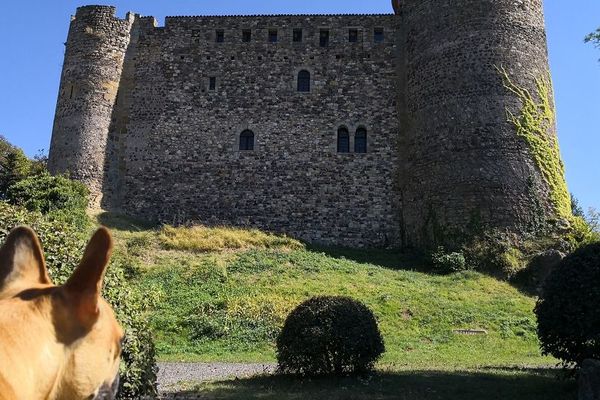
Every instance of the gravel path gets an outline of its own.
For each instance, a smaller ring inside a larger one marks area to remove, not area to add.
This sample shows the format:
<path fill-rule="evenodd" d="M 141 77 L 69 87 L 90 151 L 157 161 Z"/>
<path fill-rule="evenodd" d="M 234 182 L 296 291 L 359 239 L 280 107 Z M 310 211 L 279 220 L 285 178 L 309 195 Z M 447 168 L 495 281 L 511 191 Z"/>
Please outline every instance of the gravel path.
<path fill-rule="evenodd" d="M 158 375 L 158 387 L 160 392 L 164 393 L 169 392 L 173 392 L 178 390 L 178 383 L 183 382 L 199 382 L 231 378 L 242 378 L 260 374 L 271 374 L 275 371 L 276 365 L 267 363 L 261 364 L 204 363 L 158 363 L 159 370 Z"/>

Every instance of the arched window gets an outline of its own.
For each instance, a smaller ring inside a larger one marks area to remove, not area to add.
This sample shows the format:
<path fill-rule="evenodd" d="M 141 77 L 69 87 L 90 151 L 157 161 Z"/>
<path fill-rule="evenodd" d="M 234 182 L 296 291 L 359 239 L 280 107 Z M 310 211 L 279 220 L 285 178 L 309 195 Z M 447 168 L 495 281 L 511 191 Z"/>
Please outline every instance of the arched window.
<path fill-rule="evenodd" d="M 355 135 L 354 150 L 355 153 L 366 153 L 367 151 L 367 131 L 366 129 L 361 127 L 362 128 L 358 128 Z"/>
<path fill-rule="evenodd" d="M 298 75 L 297 90 L 299 92 L 310 92 L 310 82 L 311 84 L 310 77 L 310 72 L 305 70 L 301 70 Z"/>
<path fill-rule="evenodd" d="M 249 151 L 254 150 L 254 133 L 250 130 L 245 130 L 240 134 L 239 149 L 242 151 Z"/>
<path fill-rule="evenodd" d="M 340 127 L 338 130 L 337 143 L 337 152 L 340 153 L 348 153 L 350 150 L 350 138 L 348 129 L 344 127 Z"/>

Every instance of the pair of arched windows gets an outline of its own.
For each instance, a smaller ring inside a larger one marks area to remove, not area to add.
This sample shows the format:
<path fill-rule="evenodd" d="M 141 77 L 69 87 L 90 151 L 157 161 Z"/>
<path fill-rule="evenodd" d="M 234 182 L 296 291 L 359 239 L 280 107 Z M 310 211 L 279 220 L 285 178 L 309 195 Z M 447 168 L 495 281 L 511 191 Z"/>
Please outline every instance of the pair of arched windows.
<path fill-rule="evenodd" d="M 341 126 L 338 130 L 337 141 L 337 153 L 350 153 L 350 137 L 349 130 L 345 127 Z M 354 137 L 354 153 L 367 153 L 367 130 L 363 127 L 359 127 L 356 131 Z"/>

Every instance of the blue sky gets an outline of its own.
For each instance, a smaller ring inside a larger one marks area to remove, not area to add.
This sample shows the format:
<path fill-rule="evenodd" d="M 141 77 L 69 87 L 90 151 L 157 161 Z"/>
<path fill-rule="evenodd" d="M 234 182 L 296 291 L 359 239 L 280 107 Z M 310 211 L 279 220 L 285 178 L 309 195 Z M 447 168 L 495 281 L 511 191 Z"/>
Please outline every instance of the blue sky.
<path fill-rule="evenodd" d="M 41 149 L 48 150 L 59 82 L 64 48 L 70 16 L 79 5 L 94 4 L 94 1 L 58 0 L 2 0 L 0 4 L 0 55 L 0 133 L 32 155 Z M 600 0 L 545 0 L 551 67 L 555 85 L 559 135 L 570 190 L 578 197 L 584 208 L 592 206 L 600 209 L 600 62 L 600 51 L 583 42 L 584 36 L 600 25 Z M 187 0 L 108 0 L 107 4 L 117 6 L 119 15 L 123 17 L 128 10 L 157 17 L 162 22 L 165 15 L 312 13 L 369 13 L 392 12 L 389 0 Z"/>

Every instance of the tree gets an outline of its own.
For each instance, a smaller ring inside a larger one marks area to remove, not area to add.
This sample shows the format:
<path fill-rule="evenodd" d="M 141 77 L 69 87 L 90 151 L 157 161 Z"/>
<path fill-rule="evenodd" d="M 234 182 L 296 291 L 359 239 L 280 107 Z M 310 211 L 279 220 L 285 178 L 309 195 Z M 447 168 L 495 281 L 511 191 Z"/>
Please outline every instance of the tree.
<path fill-rule="evenodd" d="M 585 214 L 583 209 L 579 203 L 578 199 L 575 197 L 573 193 L 570 194 L 571 198 L 571 204 L 572 212 L 573 216 L 580 217 L 585 217 Z"/>
<path fill-rule="evenodd" d="M 591 42 L 592 43 L 598 48 L 600 48 L 600 29 L 599 27 L 596 31 L 589 34 L 585 37 L 585 42 L 587 43 Z"/>
<path fill-rule="evenodd" d="M 597 233 L 600 234 L 600 212 L 594 208 L 590 207 L 587 214 L 586 221 L 590 227 L 592 231 Z"/>
<path fill-rule="evenodd" d="M 5 198 L 8 188 L 17 182 L 25 178 L 30 174 L 32 166 L 30 161 L 21 149 L 9 143 L 4 137 L 0 135 L 0 198 Z"/>

